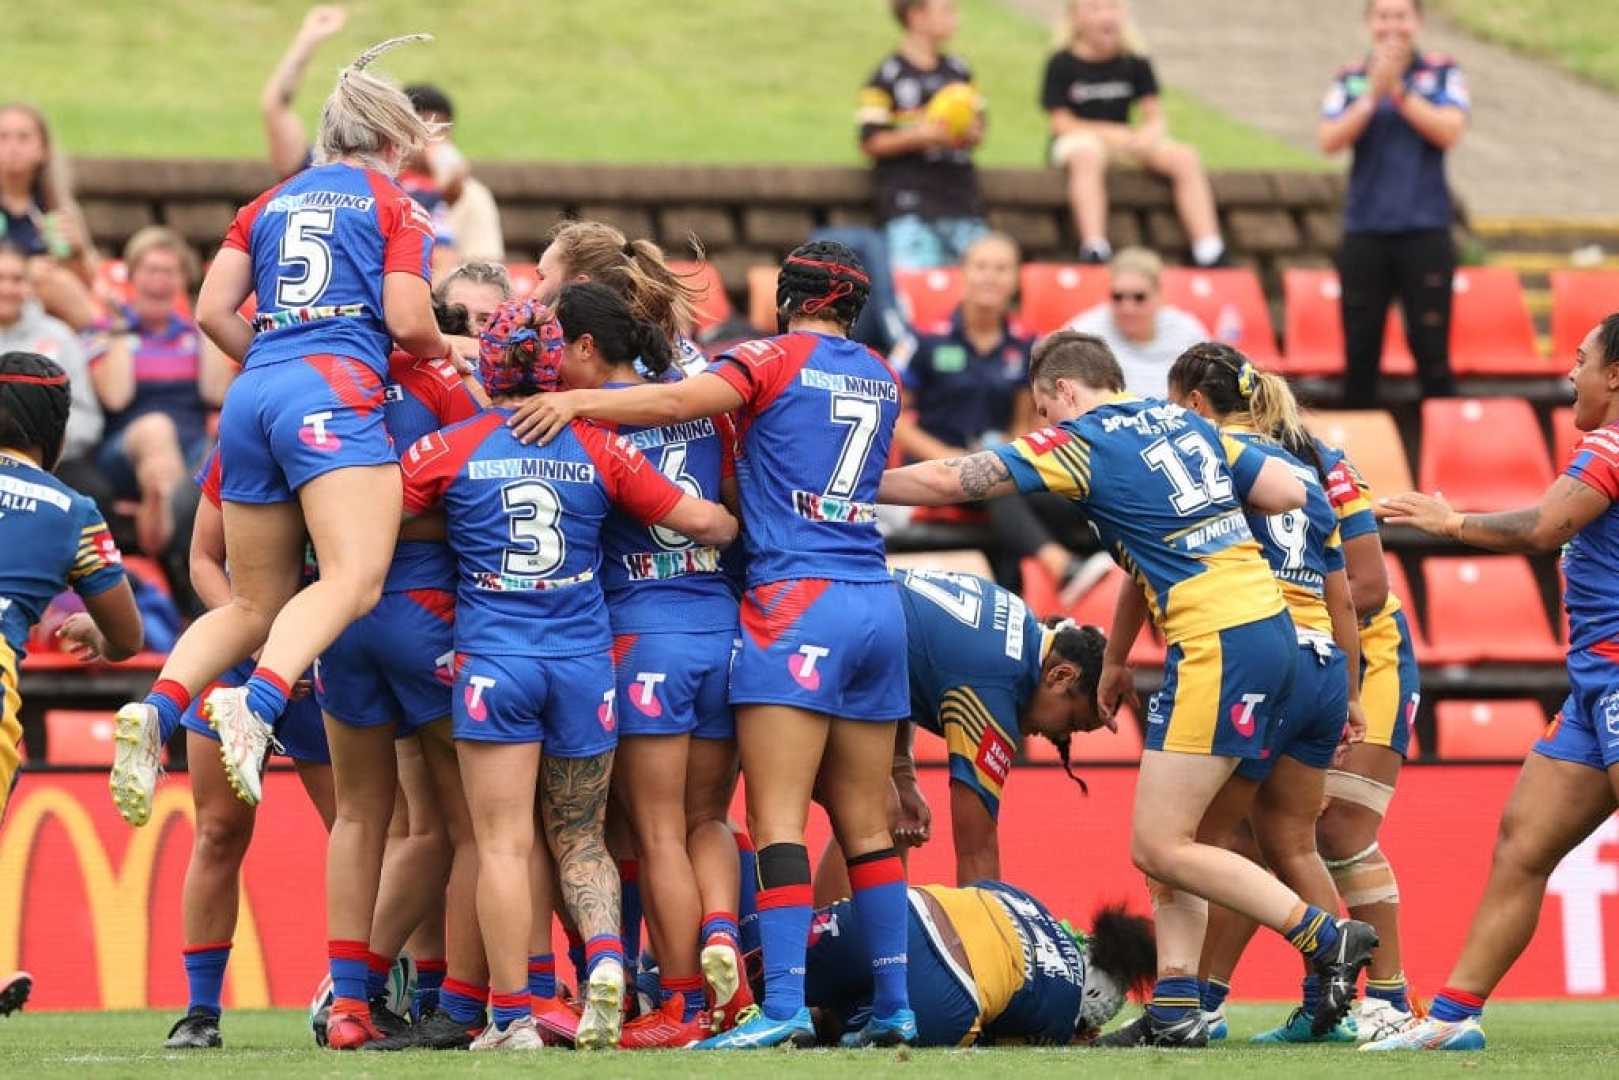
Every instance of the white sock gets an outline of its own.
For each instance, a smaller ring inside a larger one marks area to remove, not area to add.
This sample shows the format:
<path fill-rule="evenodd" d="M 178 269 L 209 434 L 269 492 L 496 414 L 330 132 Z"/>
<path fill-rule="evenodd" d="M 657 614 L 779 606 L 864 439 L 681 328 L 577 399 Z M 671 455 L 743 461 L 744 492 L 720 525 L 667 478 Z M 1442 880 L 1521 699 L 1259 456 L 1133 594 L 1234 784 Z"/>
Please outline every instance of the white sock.
<path fill-rule="evenodd" d="M 1225 252 L 1225 246 L 1222 237 L 1217 233 L 1196 241 L 1192 246 L 1192 254 L 1194 262 L 1201 266 L 1208 266 L 1218 261 Z"/>

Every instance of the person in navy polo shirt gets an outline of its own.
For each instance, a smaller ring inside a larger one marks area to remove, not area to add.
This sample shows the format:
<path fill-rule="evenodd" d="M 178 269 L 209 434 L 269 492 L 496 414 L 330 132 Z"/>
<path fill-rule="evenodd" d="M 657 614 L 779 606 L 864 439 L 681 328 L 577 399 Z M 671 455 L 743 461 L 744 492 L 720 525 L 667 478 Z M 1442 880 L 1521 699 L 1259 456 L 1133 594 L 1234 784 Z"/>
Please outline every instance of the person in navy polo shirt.
<path fill-rule="evenodd" d="M 1340 70 L 1326 96 L 1318 138 L 1324 153 L 1354 147 L 1339 265 L 1347 370 L 1344 407 L 1361 409 L 1375 404 L 1385 322 L 1390 304 L 1398 296 L 1424 396 L 1440 396 L 1453 392 L 1448 350 L 1456 253 L 1449 229 L 1455 215 L 1445 175 L 1444 155 L 1460 141 L 1468 122 L 1469 98 L 1464 77 L 1452 57 L 1419 50 L 1414 40 L 1422 25 L 1422 0 L 1369 0 L 1365 11 L 1373 48 L 1365 60 Z"/>

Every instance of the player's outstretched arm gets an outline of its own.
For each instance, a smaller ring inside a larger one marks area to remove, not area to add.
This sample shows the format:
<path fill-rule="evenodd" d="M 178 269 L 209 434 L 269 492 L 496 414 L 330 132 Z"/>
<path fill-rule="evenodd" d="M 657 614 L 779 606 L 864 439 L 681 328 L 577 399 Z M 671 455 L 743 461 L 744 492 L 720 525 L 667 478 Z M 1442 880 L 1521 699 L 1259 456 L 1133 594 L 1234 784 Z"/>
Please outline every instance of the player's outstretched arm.
<path fill-rule="evenodd" d="M 722 505 L 683 494 L 681 499 L 657 524 L 683 534 L 697 543 L 714 547 L 726 547 L 736 540 L 739 530 L 738 520 Z"/>
<path fill-rule="evenodd" d="M 1432 535 L 1451 538 L 1467 545 L 1497 552 L 1544 553 L 1556 551 L 1580 530 L 1607 510 L 1611 500 L 1599 490 L 1566 474 L 1557 479 L 1534 507 L 1488 514 L 1466 514 L 1456 511 L 1441 496 L 1413 492 L 1382 499 L 1376 509 L 1377 516 L 1388 524 L 1409 526 Z"/>
<path fill-rule="evenodd" d="M 918 506 L 943 505 L 982 500 L 1015 493 L 1018 489 L 1007 465 L 996 451 L 984 451 L 966 456 L 924 462 L 885 471 L 879 486 L 877 501 L 885 504 Z"/>
<path fill-rule="evenodd" d="M 1268 457 L 1244 500 L 1248 506 L 1265 514 L 1283 513 L 1301 508 L 1305 505 L 1307 493 L 1303 483 L 1282 460 Z"/>
<path fill-rule="evenodd" d="M 744 403 L 741 394 L 720 377 L 705 373 L 673 383 L 650 384 L 610 390 L 577 390 L 533 395 L 515 407 L 508 423 L 517 438 L 524 443 L 549 443 L 576 418 L 592 419 L 637 426 L 659 426 L 732 412 Z"/>

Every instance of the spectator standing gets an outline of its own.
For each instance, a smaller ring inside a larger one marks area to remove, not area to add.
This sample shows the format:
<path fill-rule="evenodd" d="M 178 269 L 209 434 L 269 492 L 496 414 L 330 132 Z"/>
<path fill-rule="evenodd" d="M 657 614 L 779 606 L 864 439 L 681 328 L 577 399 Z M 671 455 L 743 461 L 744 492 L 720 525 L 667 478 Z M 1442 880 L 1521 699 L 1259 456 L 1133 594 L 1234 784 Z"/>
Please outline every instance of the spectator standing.
<path fill-rule="evenodd" d="M 120 497 L 138 498 L 141 506 L 134 517 L 139 548 L 152 557 L 162 555 L 176 534 L 176 514 L 196 505 L 189 473 L 201 465 L 209 445 L 207 422 L 209 410 L 220 406 L 236 366 L 215 350 L 205 349 L 203 339 L 188 312 L 188 294 L 200 271 L 196 256 L 182 238 L 167 228 L 155 226 L 140 230 L 126 245 L 124 256 L 131 288 L 130 300 L 109 320 L 101 345 L 91 358 L 90 377 L 108 420 L 97 464 Z"/>
<path fill-rule="evenodd" d="M 1318 136 L 1321 149 L 1328 154 L 1354 147 L 1338 264 L 1347 369 L 1343 404 L 1349 409 L 1374 406 L 1388 308 L 1398 296 L 1424 396 L 1443 396 L 1455 391 L 1448 360 L 1453 281 L 1457 259 L 1451 228 L 1455 216 L 1445 171 L 1445 154 L 1461 140 L 1468 122 L 1469 98 L 1463 74 L 1452 57 L 1420 51 L 1415 40 L 1422 27 L 1422 0 L 1368 0 L 1366 17 L 1372 48 L 1365 60 L 1341 70 L 1326 94 Z"/>
<path fill-rule="evenodd" d="M 981 107 L 969 127 L 958 137 L 944 122 L 929 115 L 929 105 L 940 92 L 956 83 L 972 87 L 972 72 L 963 59 L 943 51 L 957 30 L 958 16 L 955 0 L 890 0 L 893 14 L 905 32 L 897 50 L 882 62 L 861 91 L 858 115 L 861 150 L 873 160 L 879 220 L 883 223 L 889 258 L 894 269 L 929 268 L 956 265 L 974 240 L 988 231 L 972 153 L 984 136 L 985 121 Z"/>
<path fill-rule="evenodd" d="M 1101 338 L 1116 356 L 1123 371 L 1128 392 L 1144 397 L 1162 398 L 1168 395 L 1168 372 L 1175 359 L 1190 346 L 1208 338 L 1208 331 L 1195 315 L 1163 303 L 1161 287 L 1162 261 L 1156 254 L 1144 248 L 1134 247 L 1121 250 L 1110 262 L 1111 291 L 1109 301 L 1078 314 L 1065 328 Z"/>
<path fill-rule="evenodd" d="M 304 125 L 292 108 L 310 60 L 318 47 L 343 29 L 347 20 L 347 12 L 338 5 L 315 5 L 308 10 L 297 33 L 263 87 L 260 99 L 261 115 L 265 126 L 270 164 L 278 176 L 289 176 L 308 166 L 311 161 L 310 143 Z"/>
<path fill-rule="evenodd" d="M 44 115 L 31 105 L 15 102 L 0 106 L 0 238 L 19 247 L 28 258 L 34 292 L 49 313 L 77 329 L 85 329 L 96 316 L 91 290 L 97 265 L 83 216 L 73 195 L 67 163 L 54 142 Z"/>
<path fill-rule="evenodd" d="M 1124 0 L 1069 0 L 1070 37 L 1066 47 L 1049 58 L 1043 81 L 1040 103 L 1050 118 L 1050 163 L 1067 171 L 1070 203 L 1081 242 L 1081 261 L 1103 263 L 1112 255 L 1107 235 L 1108 211 L 1105 176 L 1109 162 L 1139 166 L 1170 180 L 1180 220 L 1191 242 L 1193 261 L 1202 266 L 1216 266 L 1224 260 L 1225 248 L 1210 184 L 1196 149 L 1170 139 L 1153 67 L 1148 58 L 1131 46 Z"/>
<path fill-rule="evenodd" d="M 451 140 L 454 122 L 453 102 L 443 90 L 431 84 L 416 84 L 405 87 L 405 92 L 419 116 L 430 124 L 437 125 L 441 135 L 401 172 L 399 179 L 408 192 L 413 189 L 405 182 L 424 172 L 444 200 L 444 223 L 438 243 L 444 243 L 443 235 L 453 236 L 455 252 L 463 259 L 501 262 L 506 255 L 497 206 L 489 189 L 471 175 L 470 165 Z M 439 212 L 424 202 L 438 223 Z"/>

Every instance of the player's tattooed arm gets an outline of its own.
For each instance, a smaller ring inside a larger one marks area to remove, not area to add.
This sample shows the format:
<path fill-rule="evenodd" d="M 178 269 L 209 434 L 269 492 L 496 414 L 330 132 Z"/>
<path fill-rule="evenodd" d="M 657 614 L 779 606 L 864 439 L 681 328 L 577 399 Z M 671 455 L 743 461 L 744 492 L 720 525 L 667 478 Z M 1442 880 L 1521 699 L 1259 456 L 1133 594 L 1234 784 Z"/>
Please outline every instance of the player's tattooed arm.
<path fill-rule="evenodd" d="M 1487 514 L 1466 514 L 1456 511 L 1441 497 L 1412 492 L 1382 500 L 1376 509 L 1379 517 L 1390 524 L 1408 525 L 1430 534 L 1452 538 L 1467 545 L 1493 551 L 1531 553 L 1556 551 L 1586 525 L 1606 511 L 1611 503 L 1604 494 L 1582 481 L 1569 476 L 1560 476 L 1543 496 L 1538 506 Z"/>
<path fill-rule="evenodd" d="M 620 933 L 620 883 L 615 862 L 606 847 L 604 825 L 613 756 L 612 751 L 595 757 L 574 759 L 542 756 L 541 783 L 542 816 L 547 840 L 556 863 L 562 897 L 581 934 L 586 940 L 599 935 Z"/>
<path fill-rule="evenodd" d="M 899 505 L 943 505 L 981 500 L 1014 493 L 1017 489 L 1007 465 L 995 451 L 984 451 L 965 456 L 924 462 L 884 472 L 878 491 L 878 502 Z"/>

